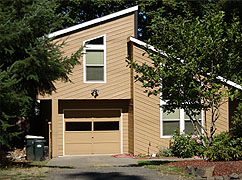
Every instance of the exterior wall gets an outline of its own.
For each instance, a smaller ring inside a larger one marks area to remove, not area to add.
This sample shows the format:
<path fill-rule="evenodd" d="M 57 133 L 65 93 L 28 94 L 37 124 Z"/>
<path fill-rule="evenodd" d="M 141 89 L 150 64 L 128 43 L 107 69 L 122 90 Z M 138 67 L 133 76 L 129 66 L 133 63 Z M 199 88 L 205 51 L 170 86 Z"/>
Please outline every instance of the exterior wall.
<path fill-rule="evenodd" d="M 150 153 L 156 153 L 159 151 L 159 147 L 167 147 L 169 143 L 169 139 L 165 138 L 160 138 L 160 101 L 159 96 L 153 96 L 148 97 L 144 91 L 145 89 L 141 87 L 141 83 L 136 81 L 134 89 L 134 154 L 144 153 L 148 153 L 148 147 L 149 143 L 151 144 L 150 149 Z M 134 56 L 133 58 L 139 63 L 146 62 L 151 62 L 147 55 L 143 56 L 142 55 L 145 51 L 135 45 L 133 48 Z"/>
<path fill-rule="evenodd" d="M 106 83 L 83 83 L 83 56 L 80 60 L 82 65 L 78 65 L 73 69 L 73 73 L 69 76 L 72 82 L 65 83 L 60 81 L 55 82 L 56 91 L 50 96 L 47 95 L 43 97 L 41 96 L 37 97 L 40 99 L 50 99 L 54 98 L 61 99 L 94 99 L 91 95 L 91 89 L 95 89 L 95 88 L 99 90 L 99 95 L 97 99 L 131 99 L 130 90 L 130 78 L 129 73 L 130 71 L 125 60 L 128 55 L 127 52 L 127 38 L 134 35 L 134 14 L 130 15 L 125 16 L 88 28 L 84 29 L 80 31 L 61 38 L 54 40 L 57 41 L 65 41 L 66 43 L 63 49 L 65 56 L 69 56 L 73 53 L 77 51 L 83 45 L 83 41 L 99 36 L 106 34 Z"/>
<path fill-rule="evenodd" d="M 169 145 L 170 138 L 160 138 L 160 101 L 159 96 L 153 96 L 148 97 L 146 92 L 145 94 L 144 91 L 145 89 L 140 86 L 143 85 L 139 82 L 136 82 L 134 88 L 134 130 L 134 154 L 144 153 L 148 153 L 148 144 L 151 142 L 150 153 L 157 153 L 159 147 L 168 147 Z M 216 127 L 217 129 L 216 133 L 218 133 L 229 130 L 229 103 L 227 98 L 224 98 L 219 108 L 220 116 L 216 123 Z M 145 56 L 141 55 L 146 52 L 141 48 L 135 45 L 133 47 L 133 59 L 139 63 L 146 62 L 148 64 L 152 62 L 145 53 Z M 207 122 L 211 121 L 211 110 L 203 114 L 206 115 Z"/>
<path fill-rule="evenodd" d="M 220 104 L 219 111 L 219 118 L 215 123 L 216 129 L 217 127 L 216 134 L 220 133 L 224 131 L 229 131 L 229 102 L 228 98 L 223 98 L 223 99 Z M 210 110 L 205 113 L 205 114 L 207 121 L 207 125 L 208 125 L 207 127 L 209 128 L 211 124 L 211 118 L 212 114 L 211 110 Z"/>

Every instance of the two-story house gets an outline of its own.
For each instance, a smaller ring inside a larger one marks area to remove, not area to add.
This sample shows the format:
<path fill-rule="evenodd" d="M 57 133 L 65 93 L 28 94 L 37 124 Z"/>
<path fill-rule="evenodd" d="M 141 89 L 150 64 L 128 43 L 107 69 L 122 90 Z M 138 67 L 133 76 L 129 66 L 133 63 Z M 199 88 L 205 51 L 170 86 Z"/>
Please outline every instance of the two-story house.
<path fill-rule="evenodd" d="M 183 110 L 178 110 L 174 113 L 169 115 L 164 114 L 160 106 L 160 101 L 159 97 L 155 96 L 148 97 L 140 83 L 134 81 L 134 71 L 127 66 L 126 58 L 129 56 L 133 59 L 139 62 L 149 62 L 150 60 L 146 54 L 143 57 L 145 44 L 137 39 L 137 17 L 138 5 L 121 11 L 52 33 L 48 36 L 55 37 L 55 41 L 66 41 L 64 49 L 65 55 L 70 55 L 83 46 L 83 55 L 80 59 L 81 64 L 75 67 L 71 76 L 70 75 L 71 82 L 66 83 L 59 81 L 55 82 L 56 90 L 52 95 L 38 96 L 41 104 L 42 117 L 51 122 L 50 135 L 52 153 L 52 157 L 68 155 L 94 154 L 139 153 L 147 153 L 149 148 L 151 153 L 157 153 L 159 146 L 167 147 L 169 143 L 170 138 L 176 127 L 180 127 L 181 132 L 185 129 L 192 131 L 191 123 L 185 114 Z M 216 124 L 219 132 L 224 131 L 228 131 L 229 127 L 230 111 L 233 108 L 229 100 L 221 106 L 221 115 Z M 202 113 L 201 120 L 202 122 L 204 117 Z M 231 82 L 231 86 L 237 85 Z"/>

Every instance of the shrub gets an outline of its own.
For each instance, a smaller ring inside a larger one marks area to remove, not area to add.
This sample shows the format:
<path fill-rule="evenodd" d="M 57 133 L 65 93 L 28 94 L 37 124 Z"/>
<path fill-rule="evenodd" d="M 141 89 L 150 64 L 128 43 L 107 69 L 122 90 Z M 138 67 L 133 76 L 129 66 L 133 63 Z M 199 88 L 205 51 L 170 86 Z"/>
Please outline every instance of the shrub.
<path fill-rule="evenodd" d="M 241 132 L 242 126 L 242 103 L 239 103 L 238 107 L 237 108 L 233 117 L 232 118 L 232 128 L 230 129 L 230 133 L 231 132 L 233 136 L 240 138 L 242 138 L 242 130 Z"/>
<path fill-rule="evenodd" d="M 223 132 L 217 135 L 216 135 L 213 141 L 212 145 L 209 146 L 204 152 L 204 154 L 208 160 L 213 161 L 223 161 L 238 160 L 242 159 L 242 138 L 235 138 L 230 134 L 227 132 Z"/>
<path fill-rule="evenodd" d="M 159 154 L 158 152 L 159 157 L 170 157 L 174 156 L 170 149 L 165 148 L 161 146 L 159 149 Z"/>
<path fill-rule="evenodd" d="M 203 139 L 193 135 L 187 135 L 183 133 L 181 134 L 176 130 L 170 142 L 170 147 L 171 153 L 178 157 L 186 158 L 196 156 L 202 156 L 204 148 L 202 144 Z"/>

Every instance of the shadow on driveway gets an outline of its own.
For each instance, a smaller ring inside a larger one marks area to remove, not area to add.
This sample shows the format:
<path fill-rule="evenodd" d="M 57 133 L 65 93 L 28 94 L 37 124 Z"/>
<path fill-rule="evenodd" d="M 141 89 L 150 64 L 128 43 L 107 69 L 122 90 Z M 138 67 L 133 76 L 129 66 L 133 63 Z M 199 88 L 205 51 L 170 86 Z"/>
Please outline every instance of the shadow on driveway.
<path fill-rule="evenodd" d="M 77 173 L 71 174 L 66 175 L 66 178 L 69 179 L 80 179 L 97 180 L 129 180 L 144 180 L 144 178 L 132 175 L 125 175 L 121 173 L 117 172 L 107 172 L 103 173 L 93 172 L 86 172 L 81 173 Z"/>

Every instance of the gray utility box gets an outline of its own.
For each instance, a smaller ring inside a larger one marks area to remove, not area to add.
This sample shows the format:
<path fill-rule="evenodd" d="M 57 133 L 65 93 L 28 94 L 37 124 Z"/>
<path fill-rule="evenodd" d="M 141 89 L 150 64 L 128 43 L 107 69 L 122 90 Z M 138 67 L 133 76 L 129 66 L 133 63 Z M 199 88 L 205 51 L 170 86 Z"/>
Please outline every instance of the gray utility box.
<path fill-rule="evenodd" d="M 27 135 L 25 136 L 26 142 L 26 152 L 27 160 L 34 161 L 39 161 L 44 160 L 44 143 L 46 142 L 42 136 L 37 136 Z"/>

